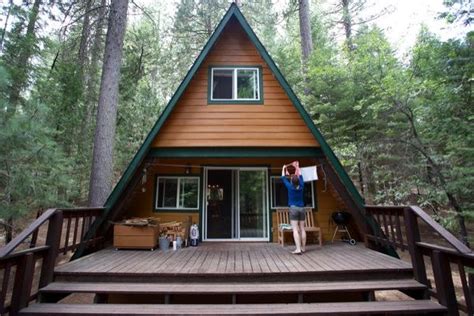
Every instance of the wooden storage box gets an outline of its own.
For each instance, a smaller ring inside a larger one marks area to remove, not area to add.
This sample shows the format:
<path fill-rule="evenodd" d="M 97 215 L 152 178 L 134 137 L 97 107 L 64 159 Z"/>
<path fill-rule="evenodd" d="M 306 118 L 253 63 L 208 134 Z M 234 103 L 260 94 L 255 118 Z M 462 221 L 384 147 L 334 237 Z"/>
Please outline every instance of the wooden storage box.
<path fill-rule="evenodd" d="M 157 247 L 158 238 L 159 234 L 159 226 L 129 226 L 121 224 L 114 224 L 114 241 L 113 243 L 115 248 L 128 249 L 153 249 Z"/>

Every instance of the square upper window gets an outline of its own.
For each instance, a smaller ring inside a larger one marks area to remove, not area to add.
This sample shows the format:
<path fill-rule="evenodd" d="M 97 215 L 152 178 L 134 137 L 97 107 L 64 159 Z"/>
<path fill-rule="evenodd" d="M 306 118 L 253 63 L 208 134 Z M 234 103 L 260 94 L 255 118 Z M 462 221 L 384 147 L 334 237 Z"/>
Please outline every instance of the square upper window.
<path fill-rule="evenodd" d="M 212 67 L 210 70 L 209 103 L 261 103 L 262 98 L 261 97 L 261 69 L 258 67 Z"/>

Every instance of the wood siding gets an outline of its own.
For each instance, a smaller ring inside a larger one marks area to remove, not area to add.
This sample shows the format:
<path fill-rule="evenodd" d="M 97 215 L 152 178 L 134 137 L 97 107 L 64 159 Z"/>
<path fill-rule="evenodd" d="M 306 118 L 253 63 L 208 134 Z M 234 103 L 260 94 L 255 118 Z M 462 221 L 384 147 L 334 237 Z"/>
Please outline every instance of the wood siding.
<path fill-rule="evenodd" d="M 173 147 L 240 146 L 317 147 L 319 145 L 292 103 L 256 49 L 238 23 L 234 21 L 228 25 L 192 80 L 163 127 L 153 142 L 153 147 Z M 262 67 L 263 79 L 263 104 L 208 104 L 208 73 L 210 65 L 225 65 L 232 66 L 241 65 Z"/>
<path fill-rule="evenodd" d="M 289 162 L 298 159 L 296 158 L 279 158 L 265 159 L 257 158 L 221 159 L 217 158 L 207 159 L 184 159 L 160 158 L 148 163 L 149 166 L 145 183 L 136 187 L 132 196 L 125 206 L 126 211 L 123 215 L 123 218 L 137 217 L 157 217 L 161 222 L 174 221 L 188 221 L 191 215 L 192 222 L 201 224 L 200 214 L 201 210 L 192 211 L 154 210 L 155 188 L 156 175 L 185 175 L 185 165 L 190 165 L 194 166 L 189 175 L 201 177 L 200 184 L 200 191 L 202 199 L 202 170 L 201 166 L 230 166 L 234 167 L 239 166 L 261 166 L 266 168 L 270 168 L 269 176 L 277 176 L 281 174 L 280 170 L 282 165 Z M 335 227 L 330 218 L 333 211 L 344 209 L 344 207 L 333 188 L 331 184 L 325 177 L 325 173 L 319 168 L 319 180 L 315 182 L 315 198 L 317 202 L 317 206 L 314 213 L 316 226 L 321 227 L 324 242 L 330 241 Z M 273 227 L 272 236 L 272 241 L 277 242 L 277 232 L 276 228 L 277 222 L 276 213 L 272 210 L 271 225 Z M 299 159 L 301 165 L 304 166 L 319 164 L 319 160 L 306 158 L 308 159 Z M 351 232 L 355 237 L 359 236 L 357 231 L 357 227 L 351 227 Z"/>

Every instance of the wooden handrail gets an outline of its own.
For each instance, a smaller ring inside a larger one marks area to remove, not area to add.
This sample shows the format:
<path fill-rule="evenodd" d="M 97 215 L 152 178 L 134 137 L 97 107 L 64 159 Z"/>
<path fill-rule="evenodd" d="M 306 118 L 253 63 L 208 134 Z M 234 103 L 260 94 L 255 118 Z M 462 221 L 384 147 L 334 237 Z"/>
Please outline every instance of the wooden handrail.
<path fill-rule="evenodd" d="M 470 315 L 474 314 L 474 300 L 471 286 L 474 282 L 474 275 L 468 271 L 465 267 L 474 268 L 474 252 L 438 223 L 420 208 L 416 206 L 366 206 L 366 211 L 380 226 L 381 234 L 377 231 L 367 235 L 367 240 L 375 242 L 375 247 L 382 245 L 395 247 L 400 246 L 401 250 L 408 249 L 410 253 L 413 269 L 414 278 L 429 287 L 428 294 L 437 298 L 440 304 L 446 306 L 449 315 L 459 315 L 460 310 L 465 311 Z M 424 222 L 438 235 L 452 247 L 446 247 L 422 241 L 418 221 L 418 217 Z M 452 267 L 458 266 L 465 303 L 459 302 L 454 288 Z M 431 289 L 432 284 L 428 279 L 424 256 L 428 256 L 431 260 L 433 274 L 436 287 Z M 402 236 L 402 221 L 405 225 L 404 230 L 407 236 Z"/>
<path fill-rule="evenodd" d="M 84 208 L 63 209 L 55 208 L 51 208 L 44 212 L 32 223 L 9 243 L 5 246 L 0 249 L 0 259 L 8 255 L 13 251 L 27 238 L 38 229 L 56 213 L 60 211 L 71 213 L 77 212 L 88 211 L 100 211 L 104 208 Z"/>
<path fill-rule="evenodd" d="M 32 248 L 30 248 L 18 251 L 1 258 L 0 265 L 1 267 L 2 262 L 7 262 L 11 259 L 16 259 L 14 258 L 20 257 L 26 254 L 31 253 L 37 253 L 45 251 L 49 249 L 51 247 L 47 245 L 43 245 L 45 246 L 40 246 Z"/>
<path fill-rule="evenodd" d="M 54 213 L 56 213 L 57 209 L 49 209 L 46 211 L 17 236 L 9 243 L 5 246 L 0 249 L 0 258 L 4 258 L 17 248 L 26 238 L 36 230 L 44 223 L 49 220 Z"/>
<path fill-rule="evenodd" d="M 456 250 L 451 248 L 445 247 L 424 242 L 417 242 L 416 245 L 423 250 L 424 249 L 431 251 L 439 251 L 444 253 L 449 256 L 453 256 L 460 260 L 466 260 L 470 265 L 474 267 L 474 253 L 464 254 L 465 253 L 460 253 Z"/>
<path fill-rule="evenodd" d="M 405 209 L 407 209 L 416 215 L 435 231 L 438 234 L 459 252 L 463 254 L 471 254 L 474 252 L 464 244 L 451 233 L 438 223 L 429 215 L 419 207 L 411 205 L 407 206 L 383 206 L 369 205 L 365 208 L 370 211 L 382 210 L 387 211 L 396 212 L 401 215 Z"/>
<path fill-rule="evenodd" d="M 432 217 L 425 212 L 418 206 L 408 206 L 411 210 L 413 212 L 434 230 L 459 252 L 463 254 L 471 254 L 474 252 L 464 244 L 451 233 L 434 220 Z"/>
<path fill-rule="evenodd" d="M 7 245 L 0 249 L 0 270 L 3 270 L 3 280 L 0 285 L 0 313 L 4 314 L 7 312 L 11 315 L 16 315 L 22 308 L 26 307 L 31 300 L 35 299 L 37 292 L 32 294 L 35 275 L 39 276 L 38 288 L 44 287 L 54 280 L 54 269 L 60 252 L 65 254 L 70 250 L 74 250 L 82 244 L 93 244 L 102 238 L 95 236 L 85 237 L 87 231 L 90 227 L 93 219 L 97 219 L 105 208 L 84 208 L 66 209 L 52 208 L 43 213 Z M 48 221 L 44 245 L 37 246 L 36 241 L 40 228 Z M 6 295 L 13 270 L 14 276 L 11 303 L 7 306 Z M 31 234 L 31 241 L 27 249 L 15 251 Z M 71 222 L 74 222 L 73 240 L 69 244 L 70 236 Z M 41 262 L 41 270 L 37 270 L 37 261 Z M 64 224 L 67 228 L 64 233 Z"/>

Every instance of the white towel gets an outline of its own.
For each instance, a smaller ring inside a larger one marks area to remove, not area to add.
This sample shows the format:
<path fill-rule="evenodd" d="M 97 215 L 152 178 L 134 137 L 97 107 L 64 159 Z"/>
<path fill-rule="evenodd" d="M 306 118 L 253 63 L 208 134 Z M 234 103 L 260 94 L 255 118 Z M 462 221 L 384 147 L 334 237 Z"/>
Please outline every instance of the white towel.
<path fill-rule="evenodd" d="M 313 181 L 318 180 L 317 170 L 317 166 L 308 166 L 310 167 L 306 167 L 300 168 L 301 172 L 304 182 L 309 182 Z"/>

